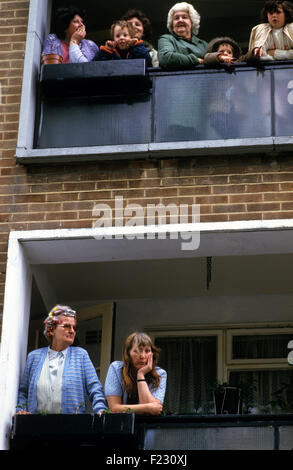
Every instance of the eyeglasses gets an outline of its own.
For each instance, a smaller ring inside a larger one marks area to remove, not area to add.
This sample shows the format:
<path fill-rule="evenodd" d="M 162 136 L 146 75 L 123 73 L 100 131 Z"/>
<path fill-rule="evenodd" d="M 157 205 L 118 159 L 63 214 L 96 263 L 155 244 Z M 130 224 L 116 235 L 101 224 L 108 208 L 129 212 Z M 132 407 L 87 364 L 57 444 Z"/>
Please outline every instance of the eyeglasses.
<path fill-rule="evenodd" d="M 69 330 L 73 329 L 75 333 L 77 330 L 78 329 L 76 325 L 68 324 L 70 323 L 64 323 L 66 324 L 57 325 L 59 326 L 65 329 L 65 330 Z"/>

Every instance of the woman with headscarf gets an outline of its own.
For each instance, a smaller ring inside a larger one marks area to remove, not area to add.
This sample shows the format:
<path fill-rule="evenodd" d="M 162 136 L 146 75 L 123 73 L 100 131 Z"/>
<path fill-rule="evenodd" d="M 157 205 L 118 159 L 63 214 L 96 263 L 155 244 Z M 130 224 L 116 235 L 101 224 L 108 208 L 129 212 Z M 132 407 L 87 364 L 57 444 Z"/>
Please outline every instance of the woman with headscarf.
<path fill-rule="evenodd" d="M 161 413 L 165 394 L 167 375 L 165 371 L 157 366 L 159 351 L 152 343 L 151 339 L 147 334 L 136 332 L 128 336 L 123 347 L 123 361 L 115 361 L 110 365 L 105 382 L 105 393 L 109 407 L 114 412 L 124 412 L 130 408 L 135 414 L 145 414 L 158 415 Z"/>
<path fill-rule="evenodd" d="M 98 47 L 93 41 L 86 39 L 86 30 L 84 22 L 85 20 L 85 11 L 74 7 L 70 6 L 65 8 L 59 8 L 56 12 L 53 23 L 53 31 L 45 40 L 43 45 L 42 58 L 48 54 L 57 54 L 62 57 L 62 63 L 66 63 L 87 62 L 92 60 L 98 51 Z"/>
<path fill-rule="evenodd" d="M 38 413 L 60 413 L 68 414 L 85 413 L 86 409 L 85 403 L 87 395 L 95 413 L 106 409 L 106 402 L 102 387 L 95 370 L 86 350 L 72 346 L 76 335 L 76 312 L 66 305 L 56 305 L 50 312 L 44 322 L 45 326 L 44 334 L 51 346 L 33 350 L 28 356 L 23 376 L 19 388 L 17 410 L 17 414 Z"/>
<path fill-rule="evenodd" d="M 200 24 L 200 16 L 191 4 L 185 2 L 181 2 L 174 5 L 169 11 L 167 19 L 167 27 L 170 33 L 160 37 L 158 44 L 158 54 L 160 66 L 166 68 L 182 68 L 193 67 L 199 64 L 203 63 L 203 59 L 205 54 L 207 45 L 206 41 L 199 39 L 197 36 Z"/>

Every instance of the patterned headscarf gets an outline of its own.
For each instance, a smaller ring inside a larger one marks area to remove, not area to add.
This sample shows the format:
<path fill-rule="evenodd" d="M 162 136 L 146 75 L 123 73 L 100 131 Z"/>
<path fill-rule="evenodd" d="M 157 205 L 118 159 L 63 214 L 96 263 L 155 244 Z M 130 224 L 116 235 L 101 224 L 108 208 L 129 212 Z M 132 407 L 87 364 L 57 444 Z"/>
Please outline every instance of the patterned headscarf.
<path fill-rule="evenodd" d="M 49 340 L 50 335 L 48 334 L 51 333 L 56 327 L 56 326 L 62 322 L 59 316 L 63 316 L 72 317 L 76 318 L 76 311 L 75 311 L 68 306 L 58 304 L 52 308 L 44 322 L 45 326 L 44 332 L 43 333 L 48 340 Z"/>

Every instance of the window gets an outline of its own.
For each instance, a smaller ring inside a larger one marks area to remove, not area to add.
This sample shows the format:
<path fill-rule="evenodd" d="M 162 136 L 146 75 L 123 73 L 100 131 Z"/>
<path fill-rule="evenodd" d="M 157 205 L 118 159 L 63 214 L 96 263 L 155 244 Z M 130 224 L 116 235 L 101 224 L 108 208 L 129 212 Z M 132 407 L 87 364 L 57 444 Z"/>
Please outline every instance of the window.
<path fill-rule="evenodd" d="M 185 413 L 196 413 L 205 414 L 214 412 L 213 395 L 212 391 L 216 383 L 228 383 L 232 386 L 238 386 L 242 389 L 243 413 L 276 412 L 280 413 L 293 411 L 293 371 L 288 364 L 288 343 L 293 337 L 293 328 L 289 326 L 265 328 L 261 326 L 257 328 L 249 326 L 242 328 L 227 327 L 219 329 L 190 329 L 190 331 L 172 332 L 162 332 L 153 334 L 156 344 L 161 350 L 160 366 L 168 371 L 168 381 L 165 405 L 166 412 Z"/>
<path fill-rule="evenodd" d="M 264 329 L 260 331 L 256 329 L 227 331 L 227 369 L 231 385 L 237 386 L 242 384 L 246 384 L 245 397 L 245 406 L 253 412 L 284 412 L 293 410 L 293 372 L 289 365 L 287 360 L 288 352 L 287 346 L 293 336 L 293 332 L 289 333 L 281 329 Z"/>

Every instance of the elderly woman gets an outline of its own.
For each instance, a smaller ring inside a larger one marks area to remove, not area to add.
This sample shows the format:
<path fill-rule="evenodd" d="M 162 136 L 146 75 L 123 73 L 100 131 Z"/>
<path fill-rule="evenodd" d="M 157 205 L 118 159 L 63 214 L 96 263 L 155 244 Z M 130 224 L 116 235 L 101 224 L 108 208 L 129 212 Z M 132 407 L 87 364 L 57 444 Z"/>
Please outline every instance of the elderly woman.
<path fill-rule="evenodd" d="M 94 367 L 86 351 L 79 347 L 72 347 L 76 333 L 76 312 L 66 305 L 56 305 L 45 320 L 44 334 L 51 346 L 32 351 L 28 356 L 23 376 L 19 388 L 17 413 L 21 414 L 45 412 L 51 414 L 60 412 L 67 414 L 84 413 L 86 409 L 85 404 L 87 394 L 92 405 L 94 412 L 99 412 L 106 409 L 106 402 L 102 388 Z"/>
<path fill-rule="evenodd" d="M 137 9 L 130 9 L 121 18 L 129 22 L 132 26 L 135 32 L 135 37 L 139 40 L 143 40 L 145 45 L 148 50 L 152 60 L 152 67 L 159 67 L 158 55 L 156 51 L 151 43 L 152 31 L 150 20 L 146 16 L 144 13 Z"/>
<path fill-rule="evenodd" d="M 84 23 L 85 11 L 71 7 L 66 8 L 61 8 L 57 10 L 54 20 L 53 32 L 45 39 L 42 52 L 42 58 L 48 54 L 57 54 L 62 57 L 62 63 L 81 62 L 92 61 L 98 50 L 98 46 L 93 41 L 85 39 L 86 33 L 86 29 Z"/>
<path fill-rule="evenodd" d="M 158 51 L 159 63 L 161 67 L 169 68 L 176 67 L 193 67 L 203 62 L 203 59 L 206 51 L 207 43 L 197 37 L 200 24 L 200 16 L 191 4 L 185 2 L 181 2 L 174 5 L 169 11 L 167 21 L 167 27 L 171 34 L 164 34 L 159 40 Z"/>
<path fill-rule="evenodd" d="M 157 367 L 158 356 L 159 354 L 158 349 L 153 345 L 150 337 L 144 333 L 135 332 L 128 336 L 123 347 L 123 361 L 116 361 L 111 364 L 108 371 L 105 384 L 105 392 L 109 407 L 114 412 L 123 412 L 129 408 L 133 410 L 137 414 L 146 414 L 157 415 L 161 414 L 165 394 L 167 373 L 164 370 Z"/>

